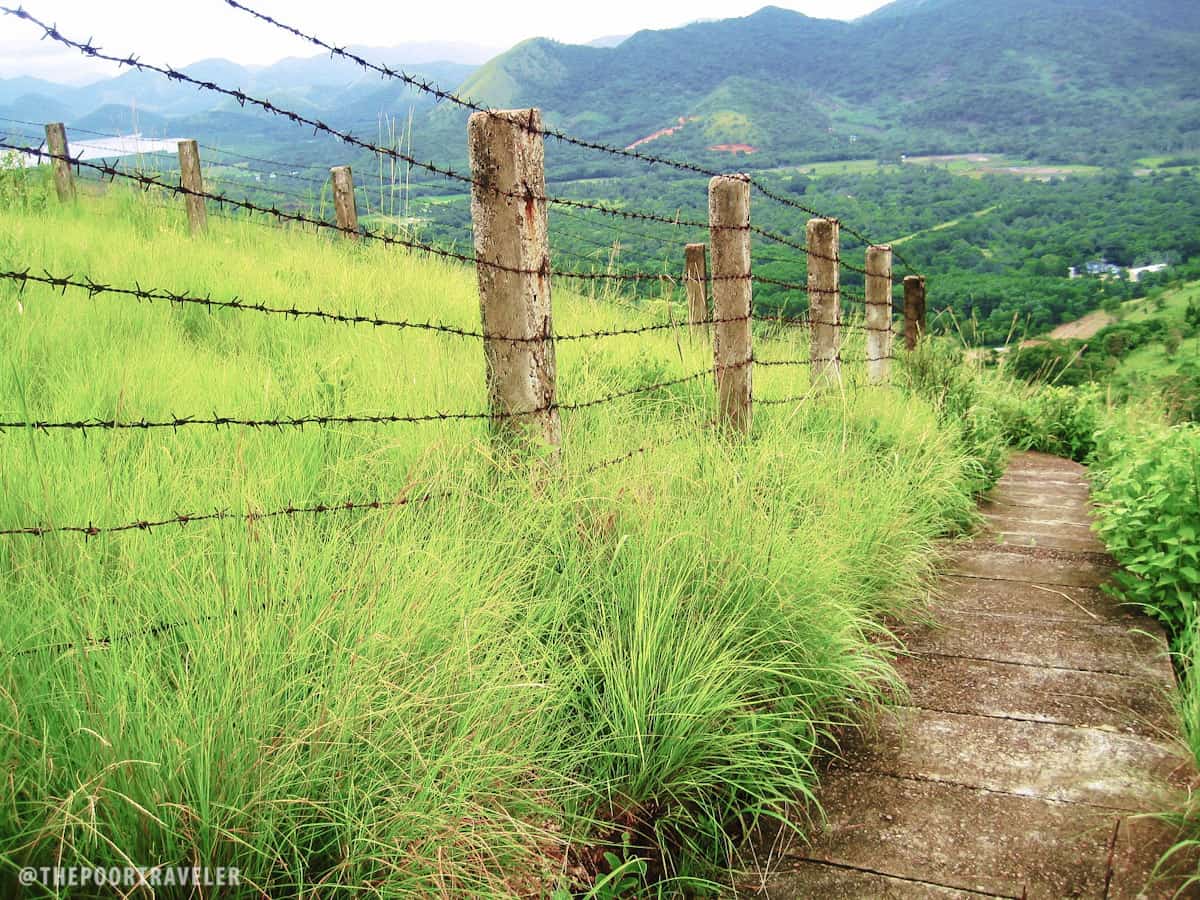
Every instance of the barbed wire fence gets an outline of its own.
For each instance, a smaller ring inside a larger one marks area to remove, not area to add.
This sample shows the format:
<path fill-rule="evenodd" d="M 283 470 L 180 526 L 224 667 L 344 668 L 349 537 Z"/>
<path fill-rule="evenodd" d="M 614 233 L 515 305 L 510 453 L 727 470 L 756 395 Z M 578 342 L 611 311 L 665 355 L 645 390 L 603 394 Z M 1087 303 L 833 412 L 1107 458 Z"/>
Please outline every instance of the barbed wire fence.
<path fill-rule="evenodd" d="M 287 429 L 341 425 L 391 426 L 453 421 L 487 422 L 499 446 L 549 449 L 537 458 L 555 460 L 561 446 L 560 416 L 713 378 L 719 427 L 737 435 L 751 431 L 753 405 L 794 405 L 842 383 L 844 365 L 865 364 L 869 385 L 887 386 L 894 353 L 893 260 L 911 273 L 903 279 L 905 341 L 911 349 L 925 331 L 925 282 L 892 247 L 874 244 L 866 235 L 767 186 L 751 175 L 718 172 L 700 165 L 597 142 L 544 126 L 538 109 L 496 110 L 322 40 L 234 0 L 225 3 L 376 74 L 468 111 L 469 172 L 414 156 L 233 88 L 194 77 L 172 67 L 106 53 L 89 41 L 75 41 L 20 7 L 0 7 L 0 11 L 33 24 L 49 39 L 89 56 L 220 95 L 374 156 L 452 183 L 470 193 L 473 253 L 442 246 L 399 230 L 367 227 L 359 223 L 356 190 L 349 168 L 294 164 L 181 141 L 178 172 L 153 173 L 71 153 L 62 123 L 44 123 L 46 139 L 35 144 L 29 131 L 10 132 L 0 146 L 27 162 L 50 163 L 60 200 L 75 202 L 74 178 L 122 184 L 186 201 L 192 232 L 205 232 L 208 211 L 275 226 L 299 226 L 350 241 L 371 242 L 474 267 L 479 285 L 482 327 L 292 306 L 164 288 L 107 284 L 84 274 L 55 274 L 30 266 L 0 270 L 0 281 L 117 301 L 184 306 L 341 325 L 419 331 L 481 343 L 487 365 L 487 409 L 454 411 L 320 414 L 255 418 L 224 414 L 52 421 L 36 418 L 0 420 L 0 432 L 17 429 L 32 433 L 208 428 Z M 683 330 L 714 339 L 711 367 L 583 399 L 559 400 L 554 348 L 557 343 L 601 340 Z M 546 188 L 545 141 L 710 178 L 705 219 L 550 193 Z M 552 324 L 551 285 L 560 280 L 576 285 L 651 286 L 687 294 L 687 317 L 635 326 L 559 334 Z M 664 245 L 666 260 L 692 236 L 710 241 L 692 241 L 683 277 L 664 271 L 556 267 L 551 263 L 549 210 L 569 217 L 598 213 L 607 231 Z M 212 521 L 265 519 L 410 505 L 444 495 L 405 495 L 396 500 L 355 499 L 258 511 L 177 514 L 108 525 L 30 525 L 0 529 L 0 536 L 80 535 L 86 538 Z M 205 188 L 198 155 L 200 146 L 255 175 L 288 172 L 287 187 L 254 184 L 254 189 L 283 199 L 268 203 Z M 770 333 L 799 327 L 811 334 L 808 358 L 759 359 L 753 345 L 755 322 Z M 750 386 L 754 367 L 809 370 L 808 391 L 788 397 L 756 398 Z M 804 240 L 755 224 L 749 215 L 752 195 L 808 216 Z M 770 263 L 803 262 L 807 270 L 806 284 L 753 272 L 751 238 L 766 242 L 785 256 L 763 256 Z M 755 283 L 807 301 L 799 315 L 756 311 L 752 294 Z M 310 210 L 313 192 L 332 193 L 333 221 L 301 211 L 306 194 L 291 188 L 307 184 Z M 867 248 L 863 266 L 843 259 L 839 240 L 843 230 Z M 840 354 L 844 333 L 864 334 L 866 355 L 847 359 Z M 644 445 L 585 469 L 594 473 L 658 448 Z M 864 293 L 842 290 L 839 275 L 842 269 L 864 277 Z M 638 224 L 670 227 L 670 235 L 639 231 Z M 859 307 L 863 321 L 847 318 L 842 306 Z M 97 138 L 120 136 L 72 128 Z M 5 120 L 29 130 L 38 123 Z"/>

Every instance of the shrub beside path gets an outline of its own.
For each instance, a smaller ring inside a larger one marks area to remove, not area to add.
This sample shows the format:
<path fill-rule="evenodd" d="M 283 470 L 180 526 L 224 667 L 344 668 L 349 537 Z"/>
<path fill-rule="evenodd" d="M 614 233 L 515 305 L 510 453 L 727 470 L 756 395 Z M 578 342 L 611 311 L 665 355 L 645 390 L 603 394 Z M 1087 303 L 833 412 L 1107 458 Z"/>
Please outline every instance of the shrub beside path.
<path fill-rule="evenodd" d="M 1184 788 L 1196 775 L 1181 745 L 1169 697 L 1175 683 L 1162 630 L 1151 619 L 1121 606 L 1098 589 L 1114 565 L 1091 531 L 1084 467 L 1042 453 L 1017 456 L 983 508 L 987 528 L 975 542 L 952 551 L 933 626 L 905 634 L 911 654 L 898 662 L 910 693 L 874 731 L 857 735 L 825 772 L 818 797 L 829 819 L 810 845 L 764 848 L 760 862 L 773 873 L 762 885 L 742 885 L 774 898 L 1104 898 L 1171 897 L 1175 889 L 1163 881 L 1146 886 L 1156 862 L 1176 837 L 1170 827 L 1137 814 L 1174 808 L 1171 792 Z"/>

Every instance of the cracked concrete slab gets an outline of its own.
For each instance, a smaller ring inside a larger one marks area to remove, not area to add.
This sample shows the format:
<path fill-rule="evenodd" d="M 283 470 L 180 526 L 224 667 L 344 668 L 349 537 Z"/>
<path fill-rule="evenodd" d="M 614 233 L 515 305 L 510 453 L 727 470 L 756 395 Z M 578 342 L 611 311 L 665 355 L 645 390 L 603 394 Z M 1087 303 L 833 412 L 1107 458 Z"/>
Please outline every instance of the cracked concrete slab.
<path fill-rule="evenodd" d="M 1007 718 L 1016 718 L 1168 739 L 1178 733 L 1178 722 L 1169 700 L 1170 685 L 1152 684 L 1140 677 L 1064 669 L 1058 669 L 971 658 L 946 657 L 932 662 L 927 658 L 909 657 L 896 660 L 896 668 L 905 680 L 908 690 L 907 704 L 929 710 Z"/>
<path fill-rule="evenodd" d="M 1017 553 L 998 550 L 956 549 L 946 553 L 949 573 L 994 579 L 1085 587 L 1097 587 L 1104 583 L 1112 571 L 1112 567 L 1089 560 L 1042 559 Z"/>
<path fill-rule="evenodd" d="M 1127 627 L 1153 625 L 1130 606 L 1124 605 L 1098 589 L 1073 586 L 1039 584 L 962 576 L 945 576 L 940 586 L 939 609 L 1031 617 L 1046 621 L 1056 620 L 1063 621 L 1106 622 Z"/>
<path fill-rule="evenodd" d="M 1165 898 L 1173 895 L 1169 885 L 1147 887 L 1156 860 L 1173 842 L 1175 831 L 1162 824 L 1098 808 L 988 792 L 949 783 L 933 783 L 862 772 L 840 771 L 829 774 L 820 794 L 830 820 L 810 847 L 798 842 L 788 849 L 783 866 L 794 860 L 827 864 L 795 868 L 768 888 L 767 895 L 774 898 L 811 898 L 870 897 L 875 895 L 847 891 L 829 863 L 851 872 L 867 870 L 907 881 L 889 884 L 893 897 L 931 897 L 925 884 L 984 896 L 1052 900 L 1060 898 Z M 1110 842 L 1112 846 L 1112 872 L 1109 876 Z M 865 883 L 856 875 L 850 885 Z"/>
<path fill-rule="evenodd" d="M 919 655 L 932 654 L 1090 672 L 1108 673 L 1141 677 L 1148 687 L 1169 688 L 1173 683 L 1167 647 L 1159 629 L 1151 622 L 1138 622 L 1147 630 L 1133 629 L 1105 623 L 1074 621 L 1040 621 L 1031 618 L 1003 617 L 987 614 L 946 612 L 936 626 L 915 631 L 899 630 L 910 651 Z"/>
<path fill-rule="evenodd" d="M 883 718 L 869 738 L 847 748 L 842 766 L 859 771 L 938 782 L 1039 799 L 1072 802 L 1131 811 L 1141 810 L 1147 800 L 1169 809 L 1169 788 L 1176 773 L 1188 771 L 1180 749 L 1165 741 L 1095 728 L 940 712 L 916 708 L 898 708 Z"/>
<path fill-rule="evenodd" d="M 1100 545 L 1093 539 L 1078 539 L 1063 535 L 1056 535 L 1027 531 L 990 531 L 987 536 L 998 544 L 1035 548 L 1039 547 L 1074 551 L 1095 552 Z"/>
<path fill-rule="evenodd" d="M 995 542 L 1078 551 L 1104 552 L 1104 545 L 1088 526 L 1059 523 L 1050 524 L 1032 523 L 1018 516 L 1006 515 L 985 516 L 984 535 Z"/>
<path fill-rule="evenodd" d="M 1018 518 L 1024 523 L 1045 526 L 1053 526 L 1062 525 L 1090 530 L 1092 523 L 1090 512 L 1086 510 L 1070 510 L 1062 508 L 1038 508 L 1007 503 L 1001 504 L 990 500 L 986 500 L 979 505 L 979 510 L 985 519 L 995 517 Z"/>
<path fill-rule="evenodd" d="M 1061 508 L 1065 506 L 1086 509 L 1090 496 L 1090 488 L 1086 485 L 1068 485 L 1027 482 L 1023 484 L 1017 483 L 1000 484 L 991 492 L 990 497 L 994 502 L 1019 506 L 1031 506 L 1037 508 Z"/>

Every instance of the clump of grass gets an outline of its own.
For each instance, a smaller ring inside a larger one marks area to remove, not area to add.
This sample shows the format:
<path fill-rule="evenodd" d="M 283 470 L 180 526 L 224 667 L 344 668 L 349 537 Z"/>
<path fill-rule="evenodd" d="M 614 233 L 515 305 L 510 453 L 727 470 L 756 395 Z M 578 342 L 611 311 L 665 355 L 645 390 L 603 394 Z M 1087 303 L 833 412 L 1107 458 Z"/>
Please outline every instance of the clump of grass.
<path fill-rule="evenodd" d="M 565 415 L 562 469 L 537 481 L 498 471 L 479 422 L 267 432 L 184 428 L 164 433 L 6 434 L 0 486 L 0 526 L 123 522 L 161 513 L 268 509 L 349 498 L 429 498 L 376 512 L 283 517 L 81 539 L 57 535 L 0 541 L 7 599 L 0 631 L 0 871 L 47 864 L 238 866 L 247 895 L 510 896 L 585 889 L 599 881 L 699 886 L 737 862 L 737 835 L 813 796 L 815 749 L 864 716 L 895 681 L 887 622 L 919 600 L 933 539 L 970 509 L 969 454 L 956 427 L 922 398 L 862 387 L 853 374 L 844 391 L 823 392 L 796 406 L 760 407 L 752 436 L 736 442 L 712 426 L 711 387 L 700 382 Z M 22 299 L 0 286 L 0 413 L 6 418 L 146 417 L 212 411 L 255 416 L 483 408 L 483 359 L 476 343 L 427 333 L 339 327 L 28 290 Z M 85 274 L 104 281 L 478 327 L 473 272 L 392 251 L 216 219 L 204 240 L 187 238 L 182 218 L 119 193 L 10 220 L 3 264 Z M 712 362 L 705 341 L 666 331 L 631 340 L 560 344 L 561 398 L 574 401 L 701 369 Z M 556 327 L 565 332 L 647 322 L 646 309 L 577 297 L 555 288 Z M 807 390 L 801 369 L 756 372 L 756 391 L 781 397 Z M 772 358 L 801 355 L 804 335 L 773 337 Z M 592 467 L 643 446 L 618 466 Z"/>

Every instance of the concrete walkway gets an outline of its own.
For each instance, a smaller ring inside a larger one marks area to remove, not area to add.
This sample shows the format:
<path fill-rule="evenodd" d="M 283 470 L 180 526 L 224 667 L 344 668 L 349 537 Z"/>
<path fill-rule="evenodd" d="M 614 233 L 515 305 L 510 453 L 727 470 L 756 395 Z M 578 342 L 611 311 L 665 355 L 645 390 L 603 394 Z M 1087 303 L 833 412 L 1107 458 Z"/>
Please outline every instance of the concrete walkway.
<path fill-rule="evenodd" d="M 1119 607 L 1097 589 L 1113 565 L 1091 531 L 1083 467 L 1042 454 L 1022 454 L 1016 458 L 983 509 L 988 528 L 976 542 L 953 552 L 936 611 L 937 625 L 906 634 L 912 655 L 899 662 L 910 696 L 871 733 L 857 736 L 825 773 L 818 796 L 829 821 L 811 844 L 772 849 L 776 858 L 759 860 L 773 873 L 763 885 L 742 885 L 772 898 L 1102 898 L 1171 897 L 1175 889 L 1162 884 L 1145 887 L 1156 860 L 1175 838 L 1164 825 L 1130 816 L 1172 807 L 1171 789 L 1187 783 L 1194 773 L 1176 738 L 1177 726 L 1167 697 L 1174 684 L 1164 636 L 1154 622 Z"/>

